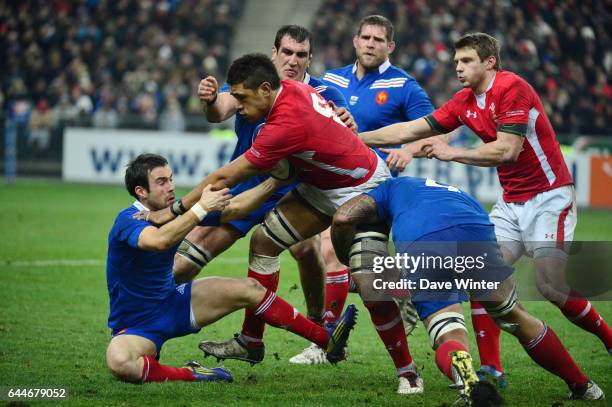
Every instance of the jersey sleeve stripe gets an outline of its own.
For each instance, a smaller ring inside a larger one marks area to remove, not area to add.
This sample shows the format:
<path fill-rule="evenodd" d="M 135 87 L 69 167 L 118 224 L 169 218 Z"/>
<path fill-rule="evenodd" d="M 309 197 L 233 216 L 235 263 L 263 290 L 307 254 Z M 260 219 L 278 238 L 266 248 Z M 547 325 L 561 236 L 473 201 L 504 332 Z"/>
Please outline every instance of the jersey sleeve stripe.
<path fill-rule="evenodd" d="M 433 116 L 434 115 L 430 114 L 424 117 L 424 118 L 427 122 L 432 130 L 440 134 L 445 134 L 449 132 L 450 131 L 446 129 L 442 126 L 440 124 Z"/>
<path fill-rule="evenodd" d="M 536 156 L 540 163 L 542 169 L 550 185 L 553 185 L 556 180 L 556 176 L 540 143 L 535 128 L 539 113 L 536 108 L 532 108 L 529 113 L 529 120 L 527 132 L 527 141 L 531 146 L 536 154 Z"/>
<path fill-rule="evenodd" d="M 344 83 L 332 78 L 330 78 L 324 79 L 329 82 L 337 85 L 340 87 L 344 88 L 348 88 L 348 84 L 346 83 Z"/>
<path fill-rule="evenodd" d="M 526 136 L 527 132 L 527 124 L 523 123 L 519 123 L 513 124 L 507 123 L 509 124 L 501 124 L 497 126 L 497 131 L 502 132 L 513 134 L 521 136 Z"/>
<path fill-rule="evenodd" d="M 322 79 L 329 82 L 333 83 L 339 86 L 344 88 L 348 88 L 349 84 L 349 79 L 333 74 L 329 73 L 326 73 Z"/>

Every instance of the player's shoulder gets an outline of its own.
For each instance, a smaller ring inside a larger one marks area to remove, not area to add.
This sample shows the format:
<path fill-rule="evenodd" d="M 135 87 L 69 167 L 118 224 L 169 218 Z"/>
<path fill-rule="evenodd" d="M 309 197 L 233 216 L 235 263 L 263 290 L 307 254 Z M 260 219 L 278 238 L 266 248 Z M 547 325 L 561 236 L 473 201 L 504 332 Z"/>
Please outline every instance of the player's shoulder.
<path fill-rule="evenodd" d="M 397 66 L 393 65 L 390 65 L 389 67 L 382 75 L 386 77 L 393 77 L 404 78 L 407 80 L 415 81 L 416 83 L 416 79 L 401 68 Z"/>
<path fill-rule="evenodd" d="M 463 88 L 455 93 L 449 102 L 460 105 L 466 104 L 475 99 L 472 90 L 469 88 Z"/>
<path fill-rule="evenodd" d="M 111 235 L 115 231 L 120 230 L 126 227 L 126 225 L 132 222 L 138 222 L 132 216 L 140 210 L 133 204 L 128 207 L 121 210 L 117 215 L 111 230 Z"/>
<path fill-rule="evenodd" d="M 494 87 L 501 90 L 506 90 L 515 89 L 518 87 L 530 87 L 527 81 L 516 73 L 509 71 L 497 71 L 494 83 Z"/>
<path fill-rule="evenodd" d="M 313 76 L 310 76 L 308 83 L 308 85 L 315 89 L 319 94 L 321 94 L 329 89 L 335 89 L 333 88 L 329 88 L 331 87 L 320 79 Z"/>
<path fill-rule="evenodd" d="M 123 218 L 127 218 L 131 219 L 133 215 L 139 211 L 135 204 L 133 204 L 121 210 L 118 214 L 116 218 L 118 219 Z"/>
<path fill-rule="evenodd" d="M 304 93 L 309 93 L 311 88 L 308 84 L 292 80 L 282 80 L 281 83 L 282 88 L 281 88 L 279 97 L 284 100 L 285 99 L 291 99 L 303 97 Z"/>
<path fill-rule="evenodd" d="M 420 87 L 415 78 L 399 67 L 390 64 L 383 72 L 379 73 L 378 77 L 374 81 L 371 86 L 372 89 L 381 88 L 401 88 L 403 91 L 412 89 L 415 87 Z"/>
<path fill-rule="evenodd" d="M 331 69 L 326 71 L 321 78 L 322 82 L 327 82 L 344 88 L 348 88 L 350 82 L 350 78 L 352 74 L 353 64 L 342 67 Z"/>
<path fill-rule="evenodd" d="M 346 107 L 346 101 L 342 92 L 335 87 L 328 84 L 324 82 L 320 79 L 314 77 L 310 77 L 309 85 L 315 89 L 325 100 L 332 101 L 338 106 Z"/>

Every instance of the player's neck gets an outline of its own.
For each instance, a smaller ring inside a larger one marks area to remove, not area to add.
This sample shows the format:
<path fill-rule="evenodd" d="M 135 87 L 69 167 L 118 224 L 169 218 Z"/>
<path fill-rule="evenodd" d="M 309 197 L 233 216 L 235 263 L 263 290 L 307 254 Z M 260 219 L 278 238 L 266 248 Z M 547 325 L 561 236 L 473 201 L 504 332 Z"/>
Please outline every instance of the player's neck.
<path fill-rule="evenodd" d="M 356 63 L 356 67 L 355 74 L 358 80 L 360 80 L 367 74 L 374 71 L 378 71 L 379 67 L 380 66 L 378 66 L 374 68 L 367 69 L 357 61 Z"/>
<path fill-rule="evenodd" d="M 483 78 L 476 87 L 472 89 L 475 95 L 480 95 L 484 93 L 490 88 L 491 84 L 494 79 L 497 72 L 498 71 L 492 70 L 490 71 L 486 71 L 484 76 Z"/>

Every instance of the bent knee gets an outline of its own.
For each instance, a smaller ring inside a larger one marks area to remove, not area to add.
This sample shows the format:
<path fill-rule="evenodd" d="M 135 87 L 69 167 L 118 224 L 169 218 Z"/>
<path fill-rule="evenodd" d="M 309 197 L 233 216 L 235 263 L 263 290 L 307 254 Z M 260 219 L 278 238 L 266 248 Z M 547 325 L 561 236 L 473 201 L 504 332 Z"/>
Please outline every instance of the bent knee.
<path fill-rule="evenodd" d="M 137 360 L 131 359 L 125 354 L 107 352 L 107 366 L 111 373 L 118 379 L 123 381 L 135 383 L 140 382 L 141 374 Z"/>
<path fill-rule="evenodd" d="M 318 238 L 316 239 L 309 239 L 305 241 L 301 242 L 290 247 L 290 252 L 293 258 L 298 261 L 305 259 L 311 259 L 320 256 L 320 242 Z"/>
<path fill-rule="evenodd" d="M 265 291 L 266 289 L 260 282 L 253 278 L 249 277 L 248 277 L 243 280 L 245 287 L 244 286 L 244 291 L 250 292 L 255 291 Z"/>
<path fill-rule="evenodd" d="M 248 307 L 255 307 L 259 305 L 263 299 L 266 293 L 267 289 L 260 283 L 256 280 L 250 277 L 243 279 L 242 283 L 243 287 L 240 291 L 240 297 L 242 297 L 238 300 L 244 304 L 240 304 Z"/>

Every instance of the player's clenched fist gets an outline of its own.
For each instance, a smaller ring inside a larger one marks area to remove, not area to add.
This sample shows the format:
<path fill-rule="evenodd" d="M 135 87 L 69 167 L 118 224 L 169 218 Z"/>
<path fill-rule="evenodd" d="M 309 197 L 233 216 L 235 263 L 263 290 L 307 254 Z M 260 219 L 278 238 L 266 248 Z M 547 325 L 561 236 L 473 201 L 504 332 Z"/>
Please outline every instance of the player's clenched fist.
<path fill-rule="evenodd" d="M 219 86 L 217 81 L 215 77 L 211 76 L 207 76 L 207 77 L 201 80 L 198 87 L 198 97 L 204 102 L 209 104 L 213 103 L 216 99 L 218 94 Z"/>

